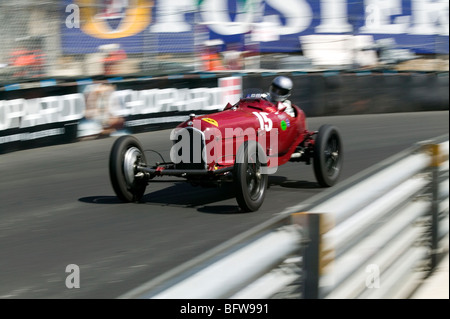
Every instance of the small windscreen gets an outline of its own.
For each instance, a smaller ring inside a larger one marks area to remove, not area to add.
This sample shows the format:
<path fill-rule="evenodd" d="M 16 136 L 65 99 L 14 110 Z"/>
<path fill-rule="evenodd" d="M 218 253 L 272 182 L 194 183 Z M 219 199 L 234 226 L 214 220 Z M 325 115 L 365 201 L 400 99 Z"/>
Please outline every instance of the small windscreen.
<path fill-rule="evenodd" d="M 244 89 L 242 97 L 248 99 L 256 99 L 261 98 L 264 93 L 264 92 L 262 89 L 258 88 L 246 88 L 248 89 Z"/>

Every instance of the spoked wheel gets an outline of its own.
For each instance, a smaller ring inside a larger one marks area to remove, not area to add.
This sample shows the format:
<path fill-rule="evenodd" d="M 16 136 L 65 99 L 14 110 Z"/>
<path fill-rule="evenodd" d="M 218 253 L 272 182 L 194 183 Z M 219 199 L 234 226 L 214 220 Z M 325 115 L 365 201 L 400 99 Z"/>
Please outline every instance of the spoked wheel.
<path fill-rule="evenodd" d="M 250 142 L 243 143 L 236 156 L 236 161 L 234 169 L 234 176 L 236 187 L 236 199 L 242 211 L 248 212 L 258 210 L 263 203 L 268 182 L 268 176 L 264 169 L 264 167 L 267 163 L 265 154 L 261 147 L 255 142 Z"/>
<path fill-rule="evenodd" d="M 124 202 L 136 202 L 140 200 L 144 194 L 147 185 L 147 181 L 143 176 L 139 176 L 137 169 L 138 166 L 146 166 L 146 161 L 144 153 L 139 142 L 135 137 L 127 135 L 117 139 L 114 143 L 110 153 L 109 164 L 109 169 L 111 184 L 117 196 Z"/>
<path fill-rule="evenodd" d="M 315 176 L 319 184 L 324 187 L 329 187 L 334 185 L 337 181 L 340 175 L 343 164 L 343 149 L 342 140 L 339 131 L 336 127 L 329 125 L 324 125 L 319 128 L 319 131 L 315 141 L 314 150 L 314 156 L 313 163 Z"/>

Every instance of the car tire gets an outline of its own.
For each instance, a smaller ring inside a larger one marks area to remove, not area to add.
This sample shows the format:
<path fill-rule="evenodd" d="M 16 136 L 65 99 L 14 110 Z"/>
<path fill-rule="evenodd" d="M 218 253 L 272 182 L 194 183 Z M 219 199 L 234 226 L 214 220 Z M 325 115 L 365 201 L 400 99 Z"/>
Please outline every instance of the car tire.
<path fill-rule="evenodd" d="M 139 202 L 144 195 L 147 184 L 147 180 L 143 178 L 139 179 L 135 177 L 137 165 L 146 165 L 146 159 L 140 143 L 135 137 L 128 135 L 122 136 L 115 141 L 110 152 L 109 163 L 109 173 L 112 186 L 117 196 L 124 202 Z"/>
<path fill-rule="evenodd" d="M 251 141 L 245 141 L 238 151 L 236 157 L 233 174 L 236 191 L 236 199 L 241 210 L 245 212 L 250 212 L 258 210 L 261 206 L 264 200 L 268 182 L 268 176 L 265 167 L 267 163 L 266 155 L 261 146 L 257 142 Z"/>
<path fill-rule="evenodd" d="M 320 186 L 325 187 L 332 187 L 337 181 L 341 172 L 343 164 L 343 150 L 342 139 L 339 131 L 335 126 L 329 125 L 324 125 L 319 128 L 319 130 L 315 140 L 313 162 L 315 176 Z"/>

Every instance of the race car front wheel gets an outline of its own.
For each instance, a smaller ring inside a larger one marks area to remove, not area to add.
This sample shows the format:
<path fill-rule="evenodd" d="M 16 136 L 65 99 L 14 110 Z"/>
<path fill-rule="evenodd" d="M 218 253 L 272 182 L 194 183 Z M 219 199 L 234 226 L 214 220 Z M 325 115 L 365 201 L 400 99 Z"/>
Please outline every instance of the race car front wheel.
<path fill-rule="evenodd" d="M 264 200 L 268 182 L 268 177 L 267 173 L 264 169 L 264 165 L 266 164 L 266 155 L 258 143 L 251 141 L 245 141 L 238 151 L 236 156 L 236 160 L 234 170 L 234 179 L 236 187 L 236 199 L 242 211 L 247 212 L 258 210 L 262 204 Z"/>
<path fill-rule="evenodd" d="M 319 129 L 315 142 L 313 163 L 315 176 L 319 184 L 324 187 L 329 187 L 334 185 L 337 181 L 341 172 L 343 164 L 343 149 L 342 140 L 338 129 L 331 125 L 322 125 Z"/>
<path fill-rule="evenodd" d="M 143 196 L 148 182 L 142 177 L 137 177 L 138 172 L 137 169 L 138 166 L 146 166 L 146 161 L 144 153 L 138 140 L 134 136 L 127 135 L 119 138 L 115 141 L 110 152 L 109 165 L 109 173 L 112 186 L 117 196 L 124 202 L 138 202 Z"/>

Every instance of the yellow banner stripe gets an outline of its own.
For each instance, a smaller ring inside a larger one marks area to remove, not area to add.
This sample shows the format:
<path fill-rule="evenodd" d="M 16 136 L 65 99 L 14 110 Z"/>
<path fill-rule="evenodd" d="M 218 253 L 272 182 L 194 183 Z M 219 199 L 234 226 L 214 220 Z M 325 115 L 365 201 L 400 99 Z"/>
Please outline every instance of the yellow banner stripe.
<path fill-rule="evenodd" d="M 151 21 L 153 1 L 143 0 L 138 0 L 136 5 L 127 9 L 126 12 L 125 17 L 116 30 L 111 29 L 107 21 L 98 19 L 95 16 L 98 12 L 92 2 L 93 1 L 80 0 L 80 13 L 81 19 L 85 21 L 81 26 L 81 29 L 87 34 L 93 37 L 101 39 L 115 39 L 132 36 L 144 31 Z"/>

